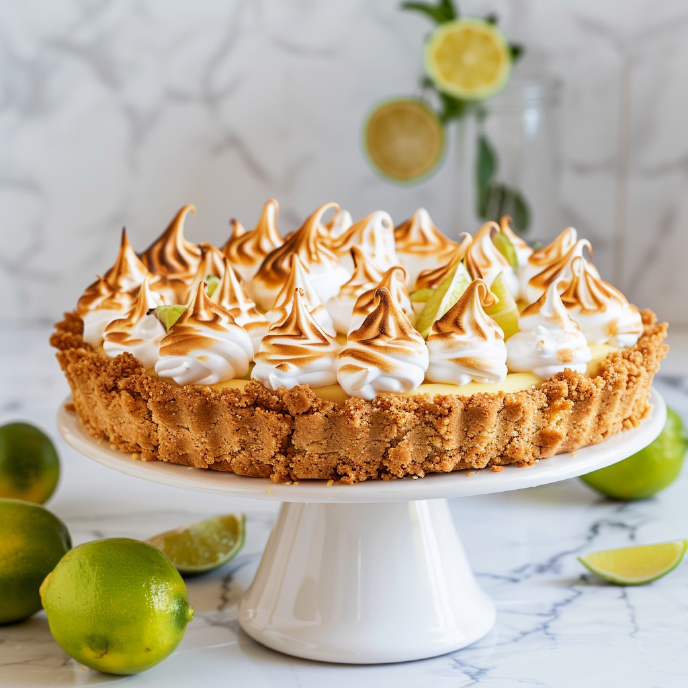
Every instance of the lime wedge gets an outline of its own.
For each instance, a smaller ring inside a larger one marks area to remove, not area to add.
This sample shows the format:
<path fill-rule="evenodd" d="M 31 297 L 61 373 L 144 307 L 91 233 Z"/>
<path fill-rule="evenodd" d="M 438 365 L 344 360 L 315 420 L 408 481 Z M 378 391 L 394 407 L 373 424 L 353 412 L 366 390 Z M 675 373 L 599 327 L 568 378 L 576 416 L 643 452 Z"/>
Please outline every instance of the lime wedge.
<path fill-rule="evenodd" d="M 181 316 L 186 309 L 186 306 L 182 305 L 171 305 L 167 306 L 160 306 L 153 309 L 156 316 L 166 329 L 167 332 Z"/>
<path fill-rule="evenodd" d="M 417 290 L 410 294 L 410 301 L 413 303 L 426 303 L 435 291 L 434 289 L 428 288 Z"/>
<path fill-rule="evenodd" d="M 514 334 L 519 331 L 518 322 L 518 317 L 519 313 L 517 305 L 508 287 L 504 278 L 503 273 L 500 272 L 491 285 L 490 290 L 498 299 L 497 303 L 485 309 L 486 314 L 496 321 L 501 328 L 504 334 L 505 340 L 507 340 Z"/>
<path fill-rule="evenodd" d="M 211 297 L 216 289 L 220 283 L 220 278 L 214 275 L 208 275 L 205 279 L 207 285 L 206 292 L 209 298 Z"/>
<path fill-rule="evenodd" d="M 373 166 L 383 175 L 395 181 L 404 182 L 418 181 L 434 170 L 442 158 L 445 148 L 445 138 L 443 126 L 437 115 L 426 105 L 419 100 L 407 98 L 387 101 L 376 106 L 369 116 L 364 128 L 364 141 L 365 149 Z"/>
<path fill-rule="evenodd" d="M 513 268 L 518 268 L 518 262 L 515 249 L 510 239 L 502 232 L 496 232 L 492 237 L 493 243 L 498 250 L 508 261 Z"/>
<path fill-rule="evenodd" d="M 187 574 L 200 573 L 212 570 L 230 561 L 242 548 L 245 538 L 245 518 L 243 514 L 231 514 L 203 520 L 153 537 L 146 541 L 162 551 L 170 560 L 180 573 Z"/>
<path fill-rule="evenodd" d="M 510 76 L 512 61 L 509 45 L 501 31 L 492 23 L 478 19 L 459 19 L 443 23 L 432 33 L 426 45 L 425 54 L 425 67 L 428 74 L 438 89 L 457 98 L 465 100 L 480 100 L 490 97 L 503 88 Z"/>
<path fill-rule="evenodd" d="M 423 337 L 427 338 L 434 322 L 441 317 L 455 304 L 471 282 L 470 276 L 462 260 L 455 267 L 429 298 L 425 306 L 418 317 L 415 327 Z"/>
<path fill-rule="evenodd" d="M 579 557 L 579 561 L 592 572 L 607 581 L 620 585 L 641 585 L 655 580 L 667 574 L 679 565 L 683 558 L 688 544 L 688 539 L 650 545 L 636 546 L 602 551 Z"/>

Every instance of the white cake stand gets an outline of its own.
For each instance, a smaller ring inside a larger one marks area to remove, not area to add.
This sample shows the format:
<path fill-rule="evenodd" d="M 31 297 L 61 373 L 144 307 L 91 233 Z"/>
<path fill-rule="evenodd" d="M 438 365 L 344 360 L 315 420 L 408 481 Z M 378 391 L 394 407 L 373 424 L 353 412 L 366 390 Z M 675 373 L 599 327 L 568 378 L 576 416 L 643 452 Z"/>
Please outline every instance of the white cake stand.
<path fill-rule="evenodd" d="M 349 486 L 310 480 L 290 485 L 159 462 L 139 462 L 88 435 L 75 414 L 61 407 L 57 419 L 60 434 L 76 450 L 99 463 L 129 475 L 183 489 L 284 502 L 253 582 L 239 604 L 239 619 L 244 631 L 262 644 L 286 654 L 315 660 L 356 664 L 398 662 L 436 656 L 463 648 L 485 635 L 495 623 L 495 609 L 492 601 L 477 585 L 452 522 L 445 498 L 470 496 L 532 487 L 582 475 L 624 459 L 649 444 L 661 432 L 666 418 L 666 405 L 654 389 L 650 398 L 654 411 L 639 427 L 619 433 L 603 443 L 544 460 L 529 468 L 505 467 L 502 472 L 480 471 L 468 478 L 465 471 L 429 476 L 419 480 L 371 481 Z"/>

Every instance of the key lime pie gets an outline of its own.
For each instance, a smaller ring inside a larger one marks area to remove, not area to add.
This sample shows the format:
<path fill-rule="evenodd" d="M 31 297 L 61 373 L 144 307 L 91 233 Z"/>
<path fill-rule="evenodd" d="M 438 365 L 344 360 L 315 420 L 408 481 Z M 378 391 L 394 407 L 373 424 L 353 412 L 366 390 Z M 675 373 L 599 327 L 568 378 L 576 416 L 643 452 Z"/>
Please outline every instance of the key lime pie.
<path fill-rule="evenodd" d="M 640 311 L 603 279 L 593 264 L 590 244 L 569 227 L 546 247 L 534 251 L 510 229 L 508 218 L 453 241 L 439 231 L 424 208 L 395 228 L 389 214 L 379 210 L 354 223 L 349 213 L 330 202 L 317 209 L 298 230 L 282 238 L 277 228 L 278 203 L 270 199 L 253 231 L 232 220 L 230 237 L 222 248 L 186 241 L 183 222 L 194 206 L 184 206 L 158 240 L 137 255 L 124 232 L 114 265 L 90 285 L 50 339 L 72 390 L 74 410 L 88 431 L 138 460 L 157 460 L 285 482 L 314 479 L 352 483 L 369 479 L 388 479 L 515 464 L 522 466 L 594 443 L 640 423 L 649 412 L 648 397 L 652 379 L 666 353 L 666 324 L 658 324 L 652 311 Z"/>

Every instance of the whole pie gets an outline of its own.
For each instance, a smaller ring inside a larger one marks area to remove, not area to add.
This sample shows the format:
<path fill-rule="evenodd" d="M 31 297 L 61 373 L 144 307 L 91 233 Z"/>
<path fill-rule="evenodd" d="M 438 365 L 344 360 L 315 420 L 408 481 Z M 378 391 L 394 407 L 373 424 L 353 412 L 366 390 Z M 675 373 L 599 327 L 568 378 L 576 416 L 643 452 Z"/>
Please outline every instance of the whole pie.
<path fill-rule="evenodd" d="M 494 472 L 509 464 L 526 465 L 603 440 L 642 421 L 650 411 L 648 400 L 652 379 L 666 353 L 666 324 L 658 324 L 651 310 L 640 311 L 602 278 L 590 259 L 590 244 L 569 227 L 548 246 L 534 250 L 513 232 L 506 217 L 454 242 L 441 233 L 423 208 L 396 228 L 389 214 L 379 210 L 353 224 L 350 214 L 331 202 L 318 208 L 299 229 L 282 238 L 276 227 L 278 204 L 271 198 L 251 232 L 232 219 L 230 236 L 221 250 L 207 243 L 194 244 L 183 238 L 184 219 L 194 206 L 184 206 L 158 240 L 137 255 L 124 232 L 115 264 L 86 289 L 73 312 L 66 313 L 50 339 L 72 391 L 74 410 L 89 433 L 138 460 L 157 460 L 285 482 L 314 479 L 348 483 L 490 467 Z"/>

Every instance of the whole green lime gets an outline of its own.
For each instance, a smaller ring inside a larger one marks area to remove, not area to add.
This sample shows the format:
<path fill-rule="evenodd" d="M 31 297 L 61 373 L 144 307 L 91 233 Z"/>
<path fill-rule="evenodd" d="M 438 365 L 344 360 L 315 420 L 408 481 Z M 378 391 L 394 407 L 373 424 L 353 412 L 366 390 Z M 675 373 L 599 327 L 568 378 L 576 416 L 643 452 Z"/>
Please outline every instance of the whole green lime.
<path fill-rule="evenodd" d="M 649 498 L 672 484 L 680 473 L 688 444 L 688 434 L 680 416 L 668 407 L 666 424 L 657 439 L 645 448 L 628 458 L 606 468 L 598 470 L 581 477 L 586 484 L 612 499 L 629 501 Z"/>
<path fill-rule="evenodd" d="M 0 624 L 12 623 L 25 619 L 41 609 L 39 590 L 41 583 L 71 547 L 69 532 L 63 522 L 45 508 L 25 501 L 0 498 Z"/>
<path fill-rule="evenodd" d="M 18 499 L 41 504 L 47 501 L 54 491 L 58 483 L 60 468 L 58 455 L 51 439 L 37 427 L 23 422 L 14 422 L 0 427 L 0 497 Z"/>
<path fill-rule="evenodd" d="M 65 652 L 79 662 L 93 669 L 114 674 L 133 674 L 149 669 L 171 654 L 183 638 L 186 626 L 194 618 L 183 579 L 168 559 L 157 548 L 142 542 L 121 538 L 114 538 L 85 543 L 68 552 L 41 585 L 41 595 L 52 635 Z"/>

